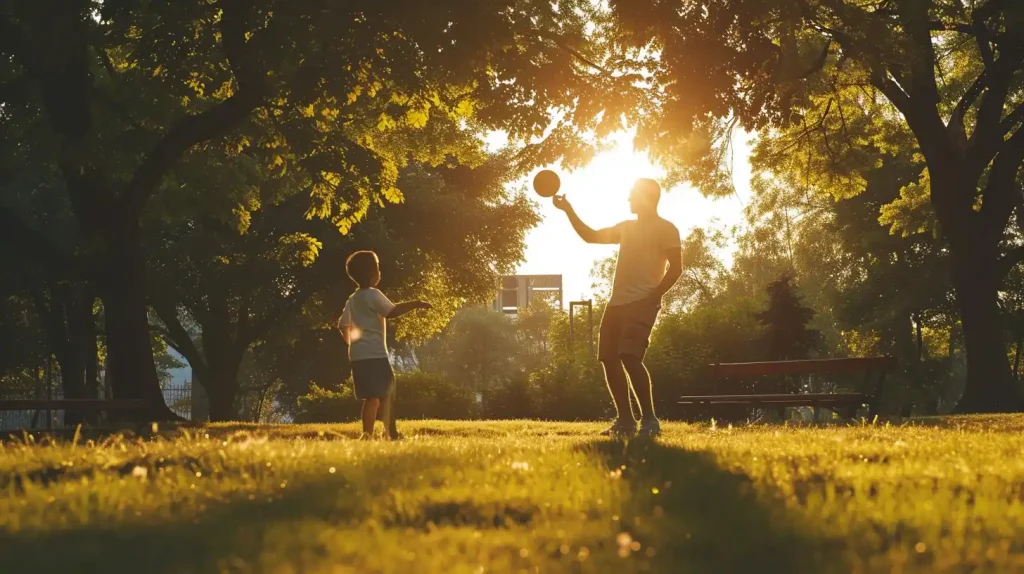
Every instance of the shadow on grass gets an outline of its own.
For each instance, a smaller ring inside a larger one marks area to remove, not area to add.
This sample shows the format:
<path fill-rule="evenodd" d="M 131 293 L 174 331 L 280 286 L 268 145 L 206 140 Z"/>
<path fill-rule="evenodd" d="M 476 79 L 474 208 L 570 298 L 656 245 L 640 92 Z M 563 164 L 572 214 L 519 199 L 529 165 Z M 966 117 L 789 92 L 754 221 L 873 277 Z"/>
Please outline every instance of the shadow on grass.
<path fill-rule="evenodd" d="M 464 528 L 485 532 L 508 528 L 528 528 L 542 509 L 530 499 L 479 500 L 467 495 L 419 500 L 396 507 L 374 508 L 375 497 L 391 491 L 400 491 L 422 473 L 438 478 L 461 464 L 457 456 L 432 456 L 417 453 L 412 461 L 402 461 L 405 455 L 397 454 L 393 460 L 383 456 L 367 466 L 349 468 L 323 478 L 296 480 L 270 500 L 265 497 L 249 500 L 246 493 L 228 495 L 190 517 L 142 516 L 136 521 L 107 524 L 95 520 L 85 526 L 41 532 L 0 533 L 0 572 L 134 572 L 163 574 L 180 573 L 266 571 L 279 572 L 330 571 L 328 558 L 339 561 L 370 551 L 363 546 L 354 551 L 331 548 L 331 532 L 347 531 L 346 536 L 375 536 L 359 529 L 372 520 L 396 536 L 413 536 L 442 527 Z M 405 462 L 414 462 L 416 472 L 393 473 L 394 468 L 406 468 Z"/>
<path fill-rule="evenodd" d="M 667 446 L 649 440 L 640 439 L 627 442 L 596 441 L 582 447 L 595 453 L 606 461 L 610 473 L 622 472 L 621 479 L 629 482 L 629 498 L 624 502 L 620 528 L 642 543 L 641 548 L 653 546 L 654 554 L 649 565 L 652 572 L 745 573 L 815 573 L 847 570 L 838 558 L 842 542 L 818 537 L 788 514 L 781 504 L 759 497 L 748 477 L 721 468 L 708 454 Z"/>
<path fill-rule="evenodd" d="M 224 567 L 236 556 L 251 559 L 261 554 L 268 535 L 287 524 L 313 518 L 336 524 L 347 524 L 365 512 L 358 498 L 346 490 L 346 479 L 340 478 L 311 484 L 296 484 L 288 494 L 269 501 L 265 498 L 233 500 L 196 515 L 194 519 L 154 523 L 122 523 L 111 526 L 95 524 L 79 528 L 42 533 L 0 534 L 0 554 L 3 558 L 3 572 L 146 572 L 158 573 L 235 571 Z"/>

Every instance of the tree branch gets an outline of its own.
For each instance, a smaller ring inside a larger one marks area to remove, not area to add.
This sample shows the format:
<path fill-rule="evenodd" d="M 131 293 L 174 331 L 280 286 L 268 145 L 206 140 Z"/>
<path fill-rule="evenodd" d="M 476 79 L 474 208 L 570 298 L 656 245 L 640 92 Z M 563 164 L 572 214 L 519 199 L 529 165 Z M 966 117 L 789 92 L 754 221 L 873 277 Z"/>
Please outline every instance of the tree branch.
<path fill-rule="evenodd" d="M 208 370 L 207 365 L 203 356 L 192 339 L 179 320 L 177 312 L 177 306 L 165 294 L 155 294 L 151 299 L 151 304 L 166 329 L 165 340 L 186 358 L 193 370 L 203 374 Z"/>
<path fill-rule="evenodd" d="M 558 35 L 542 31 L 538 34 L 543 38 L 552 41 L 556 46 L 592 68 L 608 76 L 611 76 L 611 72 L 591 60 L 573 48 L 565 44 Z"/>
<path fill-rule="evenodd" d="M 999 277 L 1004 277 L 1018 265 L 1024 261 L 1024 246 L 1019 246 L 1012 249 L 1002 256 L 997 262 Z"/>
<path fill-rule="evenodd" d="M 958 103 L 952 116 L 950 117 L 958 117 L 962 119 L 965 115 L 967 111 L 974 103 L 984 90 L 986 83 L 986 72 L 982 71 L 961 98 Z"/>
<path fill-rule="evenodd" d="M 1003 136 L 1010 134 L 1020 123 L 1024 122 L 1024 102 L 1022 102 L 1005 118 L 1003 120 L 1000 125 Z"/>
<path fill-rule="evenodd" d="M 827 61 L 833 41 L 829 39 L 822 50 L 809 69 L 801 73 L 797 78 L 799 81 L 807 78 L 823 69 Z"/>
<path fill-rule="evenodd" d="M 88 272 L 77 258 L 61 249 L 53 243 L 42 233 L 34 229 L 10 209 L 0 206 L 0 242 L 8 244 L 15 255 L 24 259 L 31 264 L 38 264 L 42 262 L 49 270 L 60 270 L 55 274 L 59 276 L 65 273 L 73 277 L 88 277 Z"/>
<path fill-rule="evenodd" d="M 900 22 L 911 42 L 909 66 L 912 76 L 909 88 L 916 105 L 920 107 L 927 105 L 930 111 L 938 105 L 940 99 L 935 70 L 935 52 L 929 27 L 928 2 L 924 0 L 904 0 L 896 4 Z"/>
<path fill-rule="evenodd" d="M 974 170 L 979 172 L 987 166 L 1003 138 L 1003 134 L 999 129 L 1008 94 L 1011 79 L 1024 61 L 1024 54 L 1020 50 L 1003 54 L 990 66 L 986 66 L 985 74 L 987 87 L 978 108 L 976 124 L 969 142 Z"/>
<path fill-rule="evenodd" d="M 987 222 L 985 232 L 993 235 L 992 239 L 998 241 L 1002 236 L 1014 208 L 1019 202 L 1019 197 L 1015 197 L 1017 176 L 1024 161 L 1024 129 L 1017 132 L 1002 145 L 998 154 L 993 161 L 986 186 L 983 192 L 980 214 Z"/>
<path fill-rule="evenodd" d="M 235 78 L 237 90 L 232 96 L 201 113 L 184 117 L 171 128 L 149 153 L 135 172 L 120 199 L 128 213 L 137 215 L 164 175 L 181 156 L 194 145 L 226 133 L 244 121 L 256 107 L 260 105 L 269 91 L 265 81 L 265 75 L 255 67 L 246 54 L 246 30 L 245 3 L 241 0 L 225 0 L 220 25 L 222 47 Z"/>

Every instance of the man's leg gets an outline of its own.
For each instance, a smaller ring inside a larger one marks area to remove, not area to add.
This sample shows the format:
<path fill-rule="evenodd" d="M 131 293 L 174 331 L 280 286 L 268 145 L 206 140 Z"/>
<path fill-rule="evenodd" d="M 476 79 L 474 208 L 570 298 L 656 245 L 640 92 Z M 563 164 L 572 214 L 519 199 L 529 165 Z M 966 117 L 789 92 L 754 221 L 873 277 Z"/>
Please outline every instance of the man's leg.
<path fill-rule="evenodd" d="M 653 400 L 651 378 L 641 358 L 625 354 L 622 358 L 622 363 L 629 378 L 629 384 L 638 401 L 641 413 L 641 420 L 644 420 L 656 418 Z"/>
<path fill-rule="evenodd" d="M 632 414 L 628 384 L 620 357 L 619 346 L 622 335 L 622 311 L 621 307 L 608 306 L 605 311 L 601 324 L 599 334 L 599 347 L 598 356 L 604 370 L 606 383 L 610 393 L 617 414 L 616 421 L 611 428 L 602 433 L 606 435 L 634 432 L 636 424 Z"/>
<path fill-rule="evenodd" d="M 631 409 L 628 384 L 622 362 L 617 359 L 602 359 L 601 361 L 605 374 L 606 382 L 616 410 L 617 422 L 625 422 L 633 425 L 634 420 Z"/>
<path fill-rule="evenodd" d="M 643 301 L 631 306 L 624 322 L 622 342 L 620 348 L 623 364 L 629 376 L 630 387 L 638 402 L 641 414 L 640 434 L 651 437 L 661 434 L 660 424 L 655 413 L 650 375 L 643 362 L 649 343 L 650 335 L 657 318 L 660 307 Z"/>

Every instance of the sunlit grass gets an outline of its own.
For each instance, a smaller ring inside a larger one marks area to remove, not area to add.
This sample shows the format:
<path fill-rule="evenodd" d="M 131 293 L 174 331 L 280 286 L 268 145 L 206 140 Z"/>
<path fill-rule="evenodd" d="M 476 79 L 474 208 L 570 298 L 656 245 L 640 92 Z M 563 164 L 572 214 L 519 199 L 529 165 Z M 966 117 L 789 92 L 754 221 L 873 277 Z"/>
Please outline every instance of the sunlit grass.
<path fill-rule="evenodd" d="M 267 572 L 850 572 L 1024 571 L 1024 458 L 1024 416 L 932 420 L 912 425 L 809 428 L 751 427 L 669 424 L 661 441 L 616 442 L 594 437 L 601 425 L 581 423 L 409 421 L 402 430 L 410 437 L 399 443 L 358 442 L 352 425 L 255 426 L 221 425 L 165 432 L 144 438 L 119 437 L 40 444 L 39 438 L 8 441 L 0 453 L 0 571 Z"/>

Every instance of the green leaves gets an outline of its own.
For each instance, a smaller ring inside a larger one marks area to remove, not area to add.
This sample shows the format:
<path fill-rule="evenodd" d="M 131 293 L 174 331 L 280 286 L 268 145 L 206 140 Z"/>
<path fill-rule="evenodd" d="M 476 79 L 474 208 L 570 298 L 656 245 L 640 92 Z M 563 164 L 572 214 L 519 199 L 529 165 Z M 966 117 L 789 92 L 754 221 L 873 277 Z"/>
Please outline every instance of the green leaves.
<path fill-rule="evenodd" d="M 888 204 L 882 206 L 880 210 L 879 223 L 890 228 L 890 233 L 908 237 L 915 234 L 928 233 L 937 234 L 937 225 L 930 201 L 930 175 L 926 168 L 918 181 L 908 184 L 901 189 L 899 198 Z"/>

